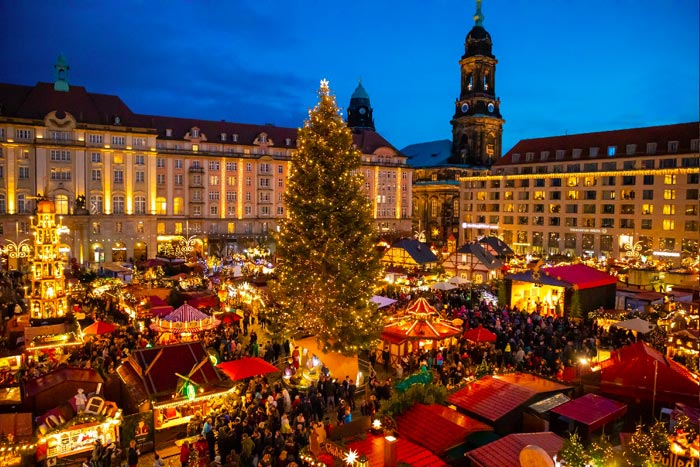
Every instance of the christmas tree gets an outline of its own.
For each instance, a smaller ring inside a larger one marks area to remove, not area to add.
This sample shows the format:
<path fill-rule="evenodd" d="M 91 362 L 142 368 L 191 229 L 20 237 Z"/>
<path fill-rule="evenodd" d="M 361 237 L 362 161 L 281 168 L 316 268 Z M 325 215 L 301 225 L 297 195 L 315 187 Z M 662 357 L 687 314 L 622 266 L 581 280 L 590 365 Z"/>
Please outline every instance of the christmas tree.
<path fill-rule="evenodd" d="M 276 234 L 278 264 L 276 268 L 277 279 L 270 284 L 277 310 L 272 318 L 272 328 L 300 328 L 317 336 L 324 349 L 355 356 L 361 349 L 367 349 L 377 341 L 384 319 L 370 299 L 383 272 L 379 254 L 375 248 L 376 236 L 369 201 L 363 190 L 364 181 L 360 172 L 361 152 L 353 146 L 352 134 L 343 120 L 327 82 L 323 80 L 318 93 L 319 101 L 298 133 L 298 151 L 292 157 L 285 199 L 287 214 Z"/>
<path fill-rule="evenodd" d="M 575 432 L 570 435 L 569 439 L 565 439 L 561 449 L 557 455 L 564 462 L 567 467 L 584 467 L 587 465 L 589 458 L 578 434 Z"/>

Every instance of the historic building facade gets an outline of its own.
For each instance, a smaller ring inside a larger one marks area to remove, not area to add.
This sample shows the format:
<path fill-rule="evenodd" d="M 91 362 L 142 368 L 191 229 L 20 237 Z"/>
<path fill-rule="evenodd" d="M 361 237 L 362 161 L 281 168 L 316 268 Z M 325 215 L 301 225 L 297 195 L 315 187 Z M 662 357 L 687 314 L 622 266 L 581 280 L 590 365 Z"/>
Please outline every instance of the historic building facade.
<path fill-rule="evenodd" d="M 492 166 L 489 173 L 462 177 L 463 215 L 472 236 L 495 233 L 520 254 L 586 256 L 620 258 L 634 256 L 665 260 L 677 265 L 684 261 L 698 260 L 700 229 L 700 123 L 691 123 L 522 140 Z"/>
<path fill-rule="evenodd" d="M 484 17 L 481 10 L 481 0 L 476 0 L 477 7 L 474 17 L 474 25 L 465 38 L 464 53 L 459 61 L 460 71 L 460 95 L 455 101 L 455 111 L 451 121 L 453 139 L 413 144 L 404 148 L 400 151 L 409 157 L 409 163 L 415 170 L 413 193 L 413 227 L 415 232 L 425 236 L 425 240 L 445 248 L 451 236 L 461 245 L 465 240 L 465 222 L 460 218 L 461 206 L 459 179 L 463 176 L 482 173 L 501 157 L 501 144 L 503 120 L 500 113 L 500 100 L 496 94 L 496 59 L 492 52 L 492 42 L 490 34 L 483 27 Z"/>
<path fill-rule="evenodd" d="M 52 199 L 69 232 L 62 237 L 72 257 L 82 264 L 154 258 L 158 253 L 171 256 L 185 248 L 223 257 L 238 248 L 270 242 L 269 234 L 286 214 L 283 199 L 291 156 L 296 149 L 296 128 L 292 128 L 134 114 L 118 96 L 90 93 L 84 87 L 69 85 L 66 59 L 58 58 L 55 82 L 27 86 L 0 83 L 0 235 L 6 244 L 19 244 L 30 235 L 30 216 L 34 213 L 38 195 Z M 406 163 L 406 158 L 374 130 L 368 96 L 365 110 L 371 124 L 353 128 L 354 141 L 363 154 L 362 171 L 378 228 L 384 232 L 411 231 L 412 170 Z"/>

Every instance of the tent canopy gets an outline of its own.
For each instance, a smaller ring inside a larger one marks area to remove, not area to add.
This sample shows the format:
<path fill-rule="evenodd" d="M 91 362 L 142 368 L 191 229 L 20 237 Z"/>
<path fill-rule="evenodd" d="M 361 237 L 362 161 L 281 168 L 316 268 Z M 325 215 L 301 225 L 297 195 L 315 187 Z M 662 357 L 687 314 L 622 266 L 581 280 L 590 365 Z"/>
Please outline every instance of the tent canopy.
<path fill-rule="evenodd" d="M 661 401 L 671 403 L 681 402 L 694 407 L 699 407 L 700 382 L 698 378 L 686 368 L 672 360 L 668 359 L 662 354 L 644 342 L 638 342 L 613 351 L 609 359 L 600 363 L 601 369 L 601 384 L 600 389 L 601 393 L 613 394 L 638 399 Z"/>
<path fill-rule="evenodd" d="M 263 359 L 256 357 L 247 357 L 243 358 L 224 362 L 218 364 L 217 368 L 227 375 L 231 380 L 236 381 L 244 379 L 253 376 L 277 372 L 279 369 Z"/>
<path fill-rule="evenodd" d="M 382 308 L 388 306 L 398 301 L 387 297 L 376 295 L 374 295 L 371 299 L 371 301 L 377 304 L 378 308 Z"/>
<path fill-rule="evenodd" d="M 634 318 L 612 324 L 614 326 L 630 330 L 645 334 L 653 330 L 656 326 L 651 323 L 640 318 Z"/>
<path fill-rule="evenodd" d="M 99 335 L 106 334 L 116 331 L 116 325 L 107 322 L 98 320 L 90 325 L 83 329 L 83 334 L 88 335 Z"/>
<path fill-rule="evenodd" d="M 485 328 L 480 325 L 475 328 L 469 329 L 464 333 L 464 337 L 468 340 L 476 342 L 495 342 L 497 338 L 496 334 Z"/>
<path fill-rule="evenodd" d="M 437 309 L 430 304 L 425 297 L 420 297 L 414 301 L 407 307 L 406 312 L 411 313 L 421 313 L 419 314 L 427 313 L 425 314 L 437 313 Z"/>
<path fill-rule="evenodd" d="M 449 282 L 444 282 L 440 281 L 442 282 L 437 282 L 429 286 L 430 289 L 437 290 L 448 291 L 457 288 L 457 286 Z"/>

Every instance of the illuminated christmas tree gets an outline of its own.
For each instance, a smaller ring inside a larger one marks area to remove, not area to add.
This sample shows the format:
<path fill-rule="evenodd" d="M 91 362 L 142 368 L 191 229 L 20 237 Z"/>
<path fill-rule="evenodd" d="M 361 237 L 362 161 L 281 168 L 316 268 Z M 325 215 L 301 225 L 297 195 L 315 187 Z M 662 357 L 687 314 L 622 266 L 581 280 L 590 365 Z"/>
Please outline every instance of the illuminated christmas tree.
<path fill-rule="evenodd" d="M 278 305 L 272 318 L 271 328 L 293 330 L 298 326 L 317 336 L 325 349 L 353 355 L 375 343 L 383 326 L 383 318 L 370 299 L 382 272 L 379 254 L 375 248 L 376 236 L 369 202 L 363 190 L 364 181 L 360 172 L 361 152 L 353 146 L 352 134 L 343 120 L 327 82 L 323 80 L 318 93 L 319 101 L 298 133 L 298 151 L 292 157 L 289 179 L 285 199 L 287 214 L 276 234 L 278 264 L 276 268 L 277 280 L 271 284 L 271 291 Z"/>

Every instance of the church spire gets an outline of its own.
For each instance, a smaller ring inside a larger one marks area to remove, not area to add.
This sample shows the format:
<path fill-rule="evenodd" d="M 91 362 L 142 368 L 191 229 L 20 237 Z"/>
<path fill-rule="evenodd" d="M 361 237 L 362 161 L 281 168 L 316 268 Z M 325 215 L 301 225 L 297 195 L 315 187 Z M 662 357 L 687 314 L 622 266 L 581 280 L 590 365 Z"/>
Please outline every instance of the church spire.
<path fill-rule="evenodd" d="M 68 75 L 68 71 L 70 68 L 67 63 L 65 56 L 61 53 L 58 57 L 57 62 L 54 66 L 55 70 L 55 76 L 54 89 L 55 91 L 68 92 L 69 90 Z"/>
<path fill-rule="evenodd" d="M 482 27 L 484 18 L 481 8 L 482 0 L 476 0 L 476 11 L 473 18 L 476 26 Z"/>

